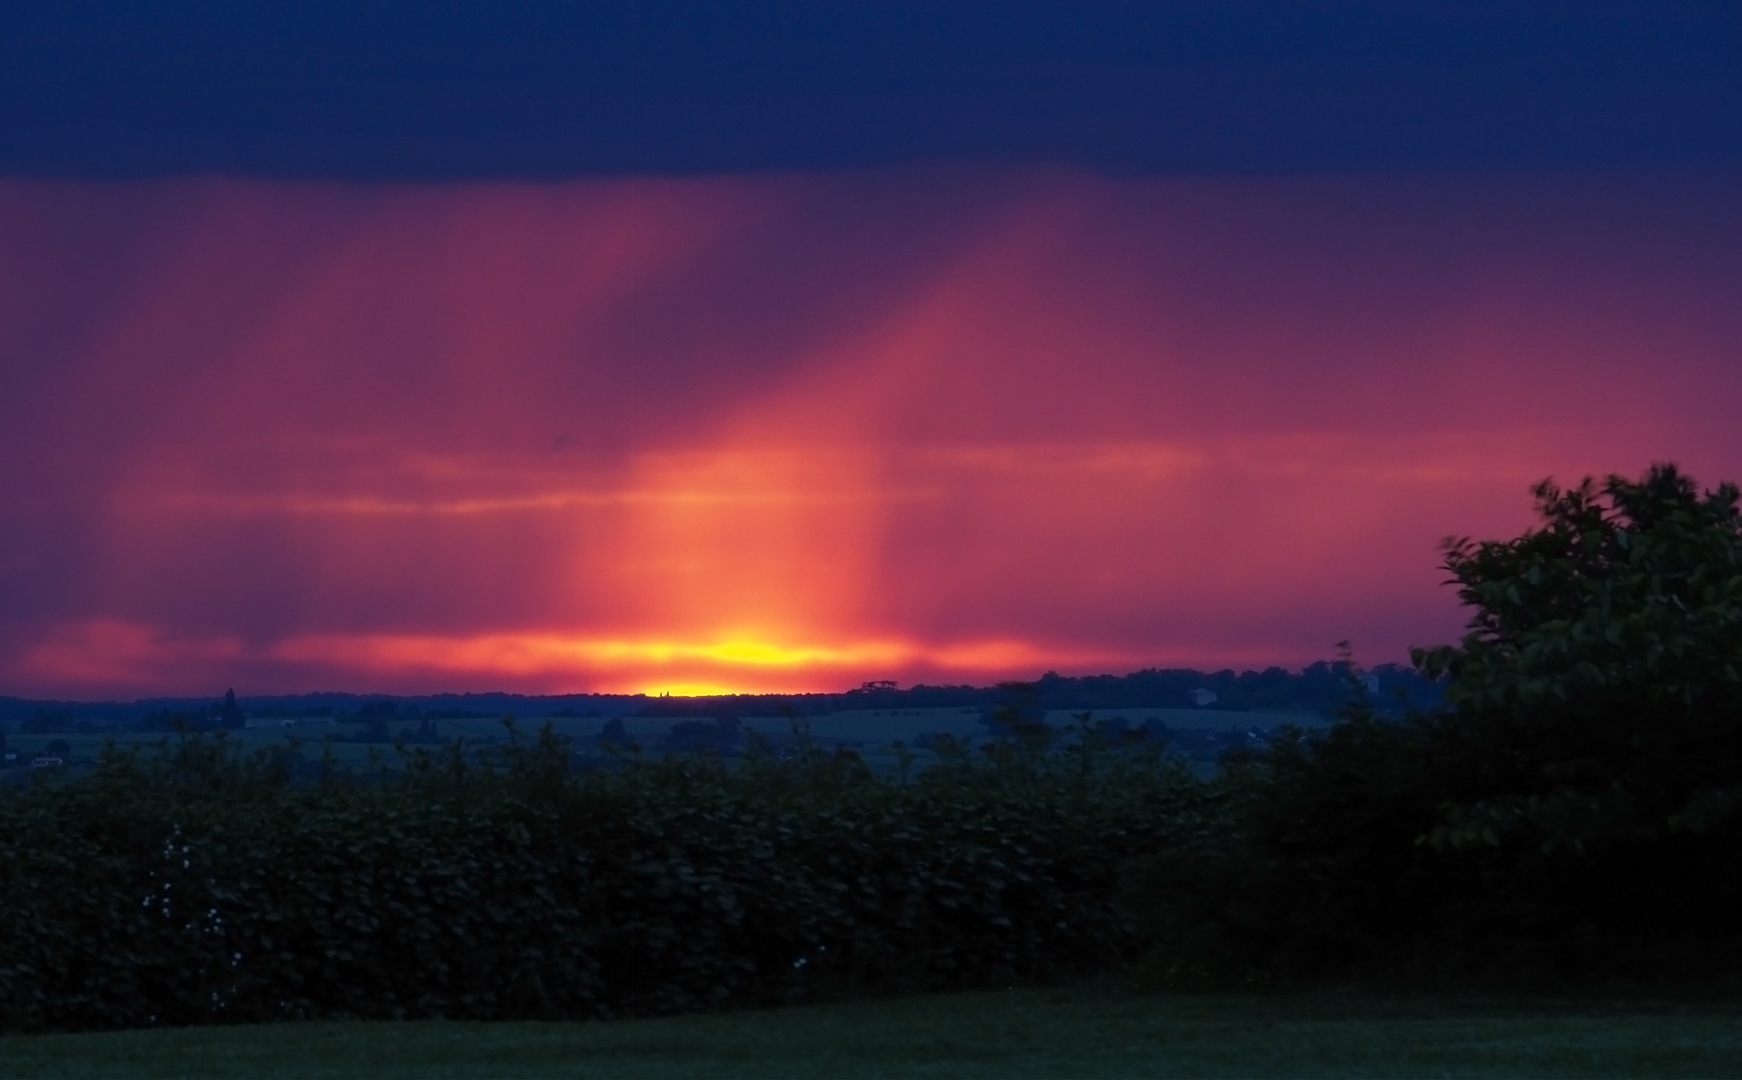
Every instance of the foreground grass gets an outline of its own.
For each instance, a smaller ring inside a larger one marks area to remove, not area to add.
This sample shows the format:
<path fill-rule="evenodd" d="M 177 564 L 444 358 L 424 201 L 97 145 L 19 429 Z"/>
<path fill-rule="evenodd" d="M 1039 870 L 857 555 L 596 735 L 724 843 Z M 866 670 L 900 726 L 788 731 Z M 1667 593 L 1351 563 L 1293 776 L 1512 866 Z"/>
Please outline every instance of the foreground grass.
<path fill-rule="evenodd" d="M 652 1077 L 1383 1076 L 1742 1076 L 1742 1002 L 1459 998 L 1378 998 L 1351 995 L 1145 996 L 1081 987 L 862 1001 L 782 1010 L 594 1023 L 319 1023 L 0 1037 L 0 1077 L 162 1076 L 289 1077 Z"/>

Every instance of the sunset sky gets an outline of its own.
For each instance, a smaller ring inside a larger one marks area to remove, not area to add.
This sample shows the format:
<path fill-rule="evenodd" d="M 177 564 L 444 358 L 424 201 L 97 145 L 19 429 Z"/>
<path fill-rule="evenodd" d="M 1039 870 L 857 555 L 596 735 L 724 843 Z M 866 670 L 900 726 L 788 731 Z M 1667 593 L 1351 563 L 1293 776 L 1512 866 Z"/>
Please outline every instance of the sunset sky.
<path fill-rule="evenodd" d="M 65 5 L 56 16 L 6 14 L 0 179 L 0 694 L 89 698 L 181 693 L 830 690 L 872 679 L 957 683 L 1168 666 L 1302 666 L 1348 639 L 1369 665 L 1454 637 L 1463 620 L 1436 564 L 1445 535 L 1508 536 L 1530 523 L 1529 485 L 1675 460 L 1707 484 L 1742 477 L 1742 150 L 1738 20 L 1722 5 L 1545 5 L 1528 21 L 1477 5 L 849 5 L 831 21 L 808 5 L 640 5 L 617 21 L 529 4 L 429 21 L 418 6 L 261 8 L 254 21 L 191 2 L 140 28 L 130 5 Z"/>

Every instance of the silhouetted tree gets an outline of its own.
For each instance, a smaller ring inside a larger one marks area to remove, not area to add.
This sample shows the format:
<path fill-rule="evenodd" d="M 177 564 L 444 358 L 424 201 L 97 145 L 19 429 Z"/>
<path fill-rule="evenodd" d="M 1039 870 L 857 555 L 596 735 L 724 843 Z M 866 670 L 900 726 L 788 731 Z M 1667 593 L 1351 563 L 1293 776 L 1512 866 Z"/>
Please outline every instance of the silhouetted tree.
<path fill-rule="evenodd" d="M 391 741 L 390 723 L 397 717 L 398 707 L 396 702 L 388 701 L 375 701 L 363 704 L 359 709 L 358 714 L 365 724 L 364 731 L 359 734 L 360 741 L 374 742 L 378 743 Z"/>
<path fill-rule="evenodd" d="M 1742 812 L 1742 519 L 1732 483 L 1702 495 L 1692 480 L 1667 463 L 1654 466 L 1638 483 L 1611 475 L 1599 489 L 1591 478 L 1565 492 L 1546 480 L 1534 490 L 1543 526 L 1511 541 L 1449 541 L 1446 564 L 1474 615 L 1461 644 L 1413 652 L 1427 674 L 1446 677 L 1461 739 L 1492 754 L 1477 788 L 1451 805 L 1431 841 L 1444 846 L 1492 845 L 1513 834 L 1552 848 L 1704 831 Z"/>
<path fill-rule="evenodd" d="M 620 716 L 609 720 L 604 726 L 598 739 L 598 743 L 601 749 L 629 749 L 634 745 L 633 740 L 627 735 L 624 722 Z"/>
<path fill-rule="evenodd" d="M 1316 735 L 1286 730 L 1225 777 L 1229 808 L 1199 840 L 1157 858 L 1142 878 L 1158 939 L 1183 955 L 1204 948 L 1224 970 L 1325 969 L 1354 964 L 1435 963 L 1661 973 L 1742 969 L 1742 936 L 1732 914 L 1742 902 L 1742 521 L 1733 484 L 1703 494 L 1671 465 L 1657 465 L 1636 482 L 1616 476 L 1563 491 L 1547 481 L 1534 489 L 1541 525 L 1510 541 L 1449 540 L 1445 564 L 1473 616 L 1461 643 L 1412 653 L 1425 676 L 1448 680 L 1443 710 L 1403 721 L 1378 719 L 1362 696 L 1351 697 L 1343 721 Z"/>
<path fill-rule="evenodd" d="M 228 689 L 216 723 L 217 728 L 231 730 L 242 729 L 245 725 L 245 718 L 243 712 L 239 706 L 233 689 Z"/>

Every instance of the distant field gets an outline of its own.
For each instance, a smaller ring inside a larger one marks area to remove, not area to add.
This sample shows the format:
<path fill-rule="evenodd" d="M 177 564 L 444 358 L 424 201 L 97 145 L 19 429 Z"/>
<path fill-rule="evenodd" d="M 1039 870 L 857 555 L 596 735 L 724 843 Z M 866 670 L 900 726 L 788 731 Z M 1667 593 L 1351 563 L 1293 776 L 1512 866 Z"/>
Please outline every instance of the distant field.
<path fill-rule="evenodd" d="M 921 736 L 940 733 L 978 742 L 989 734 L 976 707 L 845 711 L 807 718 L 811 733 L 823 747 L 843 745 L 857 749 L 880 772 L 898 767 L 888 744 L 897 739 L 910 746 Z M 296 721 L 252 720 L 247 728 L 227 732 L 225 737 L 246 750 L 299 742 L 305 758 L 319 758 L 329 745 L 335 759 L 350 769 L 395 768 L 401 759 L 392 743 L 371 744 L 354 741 L 363 724 L 307 719 Z M 1206 709 L 1148 708 L 1095 710 L 1091 715 L 1096 722 L 1122 718 L 1134 727 L 1154 718 L 1177 730 L 1243 730 L 1292 724 L 1308 727 L 1328 722 L 1317 714 L 1289 712 L 1240 712 Z M 17 754 L 14 766 L 26 767 L 33 758 L 47 755 L 50 742 L 61 740 L 69 746 L 66 762 L 75 769 L 94 763 L 108 739 L 121 747 L 140 747 L 145 753 L 172 736 L 160 733 L 68 734 L 22 734 L 14 732 L 6 734 L 6 749 Z M 462 738 L 470 742 L 506 737 L 502 723 L 493 719 L 443 720 L 435 722 L 439 739 Z M 577 749 L 591 749 L 609 717 L 549 717 L 555 733 L 574 739 Z M 684 718 L 624 717 L 627 734 L 653 744 Z M 789 734 L 792 722 L 786 717 L 747 717 L 740 720 L 746 728 L 777 736 Z M 1059 710 L 1046 713 L 1047 722 L 1056 727 L 1070 727 L 1078 712 Z M 532 736 L 548 720 L 528 717 L 518 723 L 522 733 Z M 401 716 L 388 723 L 392 733 L 417 724 Z M 920 751 L 915 760 L 922 766 L 936 758 Z"/>
<path fill-rule="evenodd" d="M 1330 723 L 1329 719 L 1316 713 L 1293 711 L 1234 711 L 1203 708 L 1139 708 L 1094 710 L 1091 717 L 1096 721 L 1107 721 L 1123 718 L 1135 727 L 1153 718 L 1174 729 L 1248 730 L 1252 728 L 1271 729 L 1290 724 L 1301 727 L 1318 727 Z M 1049 725 L 1067 727 L 1082 710 L 1048 711 L 1046 718 Z"/>
<path fill-rule="evenodd" d="M 348 741 L 360 725 L 335 725 L 330 727 L 308 727 L 294 728 L 269 727 L 249 728 L 225 732 L 226 739 L 246 750 L 283 745 L 293 740 L 301 742 L 301 752 L 312 760 L 322 755 L 327 732 L 343 735 L 346 741 L 335 741 L 330 744 L 337 760 L 352 768 L 365 768 L 372 762 L 371 749 L 377 759 L 393 762 L 399 760 L 391 744 L 370 744 Z M 110 740 L 120 749 L 137 748 L 143 753 L 149 753 L 177 736 L 164 733 L 135 733 L 85 734 L 71 733 L 25 734 L 10 732 L 6 734 L 6 750 L 18 753 L 18 764 L 27 765 L 32 758 L 46 756 L 50 743 L 61 739 L 70 749 L 64 758 L 71 766 L 94 763 Z"/>
<path fill-rule="evenodd" d="M 1358 996 L 1137 996 L 1098 987 L 943 995 L 686 1017 L 590 1023 L 336 1023 L 0 1037 L 0 1077 L 1118 1077 L 1161 1076 L 1246 1077 L 1713 1077 L 1742 1075 L 1742 1003 Z"/>

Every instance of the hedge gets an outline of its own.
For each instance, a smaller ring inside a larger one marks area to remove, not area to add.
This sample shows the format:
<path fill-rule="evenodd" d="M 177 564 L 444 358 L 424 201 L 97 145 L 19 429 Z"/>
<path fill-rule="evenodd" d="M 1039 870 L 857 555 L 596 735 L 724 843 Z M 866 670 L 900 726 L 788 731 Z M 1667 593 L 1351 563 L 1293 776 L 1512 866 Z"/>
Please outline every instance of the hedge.
<path fill-rule="evenodd" d="M 570 773 L 567 753 L 549 734 L 496 771 L 470 766 L 459 751 L 413 753 L 396 776 L 297 782 L 294 759 L 282 753 L 241 757 L 220 738 L 187 737 L 153 758 L 110 754 L 93 775 L 0 797 L 0 1025 L 75 1028 L 356 1017 L 591 1017 L 799 1000 L 823 993 L 990 985 L 1106 969 L 1130 956 L 1133 929 L 1116 904 L 1122 864 L 1165 847 L 1203 794 L 1188 774 L 1155 758 L 1045 754 L 1010 744 L 975 762 L 963 754 L 907 783 L 876 777 L 852 755 L 751 758 L 735 764 L 693 756 Z"/>

